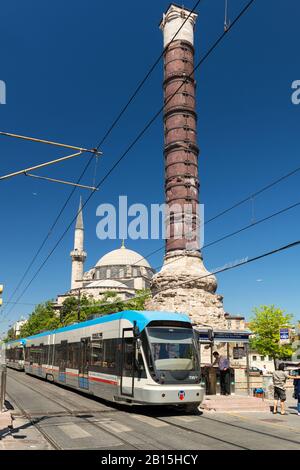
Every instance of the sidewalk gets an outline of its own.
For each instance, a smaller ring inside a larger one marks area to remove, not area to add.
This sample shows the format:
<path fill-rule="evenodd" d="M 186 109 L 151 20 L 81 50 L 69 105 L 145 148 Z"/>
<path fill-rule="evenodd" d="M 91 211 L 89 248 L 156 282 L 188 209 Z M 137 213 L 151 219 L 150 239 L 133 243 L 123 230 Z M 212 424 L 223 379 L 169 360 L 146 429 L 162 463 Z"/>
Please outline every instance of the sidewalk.
<path fill-rule="evenodd" d="M 200 406 L 200 408 L 206 411 L 211 411 L 223 413 L 230 412 L 270 412 L 270 408 L 272 401 L 260 398 L 250 397 L 251 396 L 235 395 L 226 396 L 222 395 L 208 395 L 204 400 Z"/>
<path fill-rule="evenodd" d="M 18 410 L 14 411 L 8 402 L 6 402 L 8 409 L 0 414 L 0 450 L 50 450 L 51 446 L 28 420 L 18 414 Z"/>

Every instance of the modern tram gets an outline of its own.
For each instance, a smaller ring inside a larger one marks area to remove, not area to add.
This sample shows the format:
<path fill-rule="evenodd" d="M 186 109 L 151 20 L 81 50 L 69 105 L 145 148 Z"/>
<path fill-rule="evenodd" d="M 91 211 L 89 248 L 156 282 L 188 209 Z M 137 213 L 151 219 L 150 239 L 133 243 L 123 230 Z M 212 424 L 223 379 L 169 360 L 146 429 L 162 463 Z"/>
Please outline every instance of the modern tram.
<path fill-rule="evenodd" d="M 123 311 L 61 328 L 56 330 L 44 332 L 18 341 L 7 343 L 7 366 L 14 367 L 15 362 L 11 362 L 12 350 L 16 349 L 16 358 L 19 355 L 21 344 L 25 351 L 24 366 L 25 372 L 58 383 L 83 391 L 110 401 L 138 405 L 180 405 L 188 411 L 195 411 L 204 398 L 204 389 L 201 385 L 200 363 L 196 341 L 190 319 L 187 315 L 169 312 L 147 311 Z"/>
<path fill-rule="evenodd" d="M 24 370 L 24 356 L 25 350 L 24 348 L 25 340 L 21 339 L 20 340 L 16 340 L 6 343 L 5 347 L 5 351 L 6 365 L 9 367 L 19 370 Z"/>

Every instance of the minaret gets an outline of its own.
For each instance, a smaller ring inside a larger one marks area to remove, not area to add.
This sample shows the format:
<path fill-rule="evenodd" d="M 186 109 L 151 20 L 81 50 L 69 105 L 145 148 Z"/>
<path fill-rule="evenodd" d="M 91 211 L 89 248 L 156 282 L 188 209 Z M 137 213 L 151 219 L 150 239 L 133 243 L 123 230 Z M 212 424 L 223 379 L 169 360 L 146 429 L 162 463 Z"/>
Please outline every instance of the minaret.
<path fill-rule="evenodd" d="M 152 299 L 146 307 L 155 310 L 166 310 L 188 313 L 195 324 L 225 328 L 226 324 L 221 296 L 216 294 L 217 282 L 215 277 L 208 272 L 204 266 L 199 244 L 199 190 L 197 128 L 196 97 L 196 85 L 194 75 L 194 31 L 197 15 L 172 3 L 163 17 L 160 27 L 163 33 L 164 45 L 164 147 L 166 204 L 168 209 L 165 220 L 166 228 L 166 252 L 162 269 L 153 277 L 151 287 Z M 171 40 L 182 25 L 174 41 Z"/>
<path fill-rule="evenodd" d="M 82 208 L 82 201 L 80 197 L 80 201 L 79 208 L 76 223 L 74 241 L 74 248 L 70 254 L 72 261 L 71 289 L 74 289 L 82 287 L 82 282 L 76 282 L 84 280 L 83 279 L 84 265 L 87 255 L 84 249 L 84 230 Z"/>

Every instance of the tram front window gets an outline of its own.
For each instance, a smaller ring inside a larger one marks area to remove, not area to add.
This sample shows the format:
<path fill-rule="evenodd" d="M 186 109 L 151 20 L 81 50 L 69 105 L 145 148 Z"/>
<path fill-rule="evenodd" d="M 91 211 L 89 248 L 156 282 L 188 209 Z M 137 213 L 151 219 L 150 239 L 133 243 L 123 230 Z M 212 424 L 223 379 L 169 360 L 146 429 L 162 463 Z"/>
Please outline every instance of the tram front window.
<path fill-rule="evenodd" d="M 149 327 L 147 330 L 151 353 L 157 377 L 166 383 L 181 380 L 186 380 L 196 383 L 199 379 L 199 369 L 196 350 L 193 339 L 193 330 L 188 328 L 172 327 Z"/>

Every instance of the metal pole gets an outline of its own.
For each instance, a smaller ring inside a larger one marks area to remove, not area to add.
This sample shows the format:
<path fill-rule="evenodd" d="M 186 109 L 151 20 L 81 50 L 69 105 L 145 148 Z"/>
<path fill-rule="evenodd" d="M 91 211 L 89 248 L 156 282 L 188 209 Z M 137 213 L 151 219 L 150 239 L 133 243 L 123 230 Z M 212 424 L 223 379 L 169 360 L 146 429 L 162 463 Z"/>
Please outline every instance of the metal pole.
<path fill-rule="evenodd" d="M 247 391 L 249 397 L 250 395 L 250 385 L 249 368 L 249 347 L 248 343 L 245 344 L 246 354 L 246 367 L 247 385 Z"/>
<path fill-rule="evenodd" d="M 79 287 L 78 292 L 78 308 L 77 319 L 79 323 L 80 321 L 80 317 L 81 301 L 81 290 Z"/>
<path fill-rule="evenodd" d="M 101 152 L 96 149 L 88 149 L 70 145 L 60 143 L 31 137 L 19 135 L 11 133 L 0 131 L 0 135 L 7 136 L 34 142 L 47 144 L 70 149 L 78 150 L 81 152 L 87 152 L 94 153 L 98 155 L 102 155 L 102 152 Z"/>
<path fill-rule="evenodd" d="M 6 366 L 7 365 L 4 364 L 0 365 L 0 378 L 1 382 L 0 399 L 0 410 L 1 412 L 4 411 L 5 400 L 6 392 Z"/>
<path fill-rule="evenodd" d="M 10 178 L 18 175 L 23 174 L 29 171 L 48 166 L 70 159 L 71 159 L 77 156 L 82 155 L 82 151 L 57 159 L 51 161 L 21 170 L 20 170 L 16 172 L 5 175 L 0 177 L 0 180 L 2 180 Z"/>
<path fill-rule="evenodd" d="M 95 187 L 93 187 L 76 183 L 66 181 L 52 178 L 41 176 L 30 173 L 24 172 L 25 176 L 26 176 L 39 179 L 62 184 L 69 185 L 85 189 L 88 189 L 93 191 L 97 191 L 100 190 Z"/>

